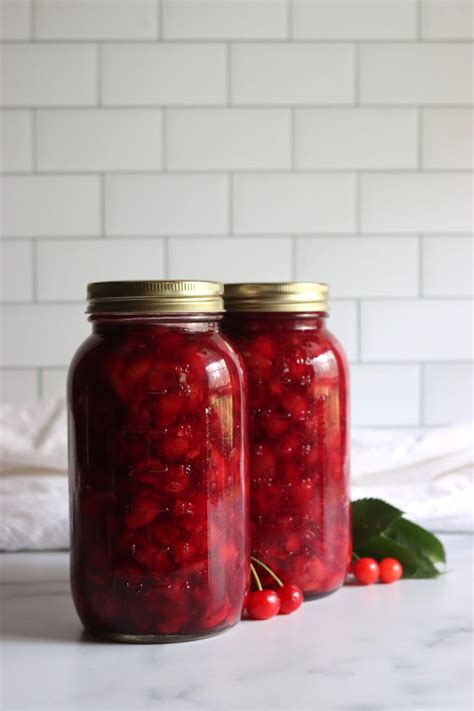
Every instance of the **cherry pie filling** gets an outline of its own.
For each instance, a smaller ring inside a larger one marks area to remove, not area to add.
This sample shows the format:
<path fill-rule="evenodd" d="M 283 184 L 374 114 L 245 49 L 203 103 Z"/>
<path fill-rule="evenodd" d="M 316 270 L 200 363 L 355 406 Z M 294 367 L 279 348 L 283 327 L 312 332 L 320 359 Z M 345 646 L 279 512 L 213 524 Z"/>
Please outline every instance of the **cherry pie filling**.
<path fill-rule="evenodd" d="M 71 519 L 72 523 L 71 577 L 74 602 L 85 627 L 96 632 L 143 636 L 200 636 L 231 626 L 240 619 L 249 578 L 248 519 L 242 370 L 238 356 L 209 319 L 170 320 L 144 318 L 94 319 L 94 332 L 77 353 L 69 374 Z"/>
<path fill-rule="evenodd" d="M 325 328 L 323 314 L 260 313 L 232 312 L 225 316 L 225 329 L 243 356 L 247 370 L 250 448 L 251 536 L 252 555 L 267 563 L 283 581 L 299 585 L 307 598 L 331 592 L 342 585 L 350 563 L 350 516 L 348 478 L 347 413 L 347 366 L 341 347 Z"/>

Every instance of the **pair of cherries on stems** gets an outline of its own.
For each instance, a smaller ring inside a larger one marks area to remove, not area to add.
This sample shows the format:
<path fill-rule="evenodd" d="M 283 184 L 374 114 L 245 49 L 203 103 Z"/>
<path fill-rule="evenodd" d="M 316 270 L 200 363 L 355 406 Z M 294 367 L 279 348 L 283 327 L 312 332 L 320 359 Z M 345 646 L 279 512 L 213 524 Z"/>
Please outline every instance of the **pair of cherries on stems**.
<path fill-rule="evenodd" d="M 301 605 L 303 601 L 303 592 L 298 586 L 291 584 L 284 584 L 281 580 L 268 566 L 258 559 L 252 556 L 250 568 L 258 590 L 249 593 L 246 605 L 247 612 L 250 618 L 256 620 L 264 620 L 269 619 L 278 614 L 290 614 L 298 609 Z M 254 563 L 262 567 L 275 580 L 279 587 L 278 592 L 270 589 L 263 589 L 259 576 L 255 567 Z"/>

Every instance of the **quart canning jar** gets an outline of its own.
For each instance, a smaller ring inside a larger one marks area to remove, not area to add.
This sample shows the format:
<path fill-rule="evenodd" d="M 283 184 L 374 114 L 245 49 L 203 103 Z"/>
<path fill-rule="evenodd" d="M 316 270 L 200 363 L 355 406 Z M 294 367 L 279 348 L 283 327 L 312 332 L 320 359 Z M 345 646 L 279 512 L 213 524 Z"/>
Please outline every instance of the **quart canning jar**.
<path fill-rule="evenodd" d="M 285 582 L 299 584 L 307 598 L 328 594 L 342 585 L 350 563 L 351 547 L 350 505 L 348 475 L 348 368 L 342 348 L 326 327 L 327 308 L 327 285 L 315 283 L 295 283 L 263 284 L 231 284 L 225 286 L 226 315 L 223 327 L 242 354 L 247 369 L 249 417 L 251 517 L 251 553 L 271 567 Z"/>
<path fill-rule="evenodd" d="M 245 381 L 240 356 L 221 333 L 222 285 L 214 282 L 98 282 L 87 287 L 92 335 L 81 345 L 70 367 L 68 385 L 70 497 L 71 513 L 71 584 L 75 606 L 86 630 L 120 641 L 153 642 L 180 641 L 206 636 L 234 625 L 240 618 L 248 585 L 249 565 L 248 534 L 248 497 L 245 406 Z"/>

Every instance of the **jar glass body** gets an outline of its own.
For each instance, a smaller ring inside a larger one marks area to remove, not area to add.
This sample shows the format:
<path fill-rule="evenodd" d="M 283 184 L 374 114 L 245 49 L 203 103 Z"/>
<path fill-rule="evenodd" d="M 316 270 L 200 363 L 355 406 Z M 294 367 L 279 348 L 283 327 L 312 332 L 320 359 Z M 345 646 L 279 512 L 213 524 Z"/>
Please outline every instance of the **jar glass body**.
<path fill-rule="evenodd" d="M 245 379 L 240 357 L 220 332 L 219 315 L 177 315 L 171 316 L 93 317 L 93 332 L 76 353 L 70 369 L 68 381 L 69 448 L 71 524 L 71 583 L 75 606 L 85 627 L 95 633 L 129 641 L 177 641 L 212 634 L 233 625 L 240 619 L 248 585 L 249 565 L 248 530 L 249 525 L 245 406 Z"/>
<path fill-rule="evenodd" d="M 350 563 L 351 549 L 348 444 L 348 367 L 342 348 L 325 327 L 326 314 L 321 313 L 229 312 L 225 318 L 225 329 L 243 356 L 248 376 L 251 514 L 251 553 L 266 563 L 286 582 L 298 584 L 307 598 L 332 592 L 343 584 Z"/>

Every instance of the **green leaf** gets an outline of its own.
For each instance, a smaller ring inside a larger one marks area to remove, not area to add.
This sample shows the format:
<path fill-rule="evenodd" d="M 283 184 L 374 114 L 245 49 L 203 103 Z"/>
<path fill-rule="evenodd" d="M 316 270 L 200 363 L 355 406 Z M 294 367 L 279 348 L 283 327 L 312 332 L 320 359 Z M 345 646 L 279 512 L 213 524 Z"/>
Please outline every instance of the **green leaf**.
<path fill-rule="evenodd" d="M 419 579 L 433 578 L 437 577 L 441 575 L 440 571 L 438 570 L 428 558 L 422 556 L 418 556 L 418 565 L 415 571 L 408 573 L 403 575 L 404 578 Z"/>
<path fill-rule="evenodd" d="M 390 539 L 408 548 L 415 553 L 428 559 L 432 563 L 446 563 L 446 557 L 444 548 L 442 543 L 435 535 L 418 525 L 404 518 L 399 518 L 391 523 L 385 533 Z"/>
<path fill-rule="evenodd" d="M 371 498 L 367 498 L 352 502 L 352 519 L 353 541 L 354 550 L 358 553 L 359 547 L 363 546 L 366 542 L 384 531 L 395 521 L 401 517 L 403 512 L 380 499 Z"/>

